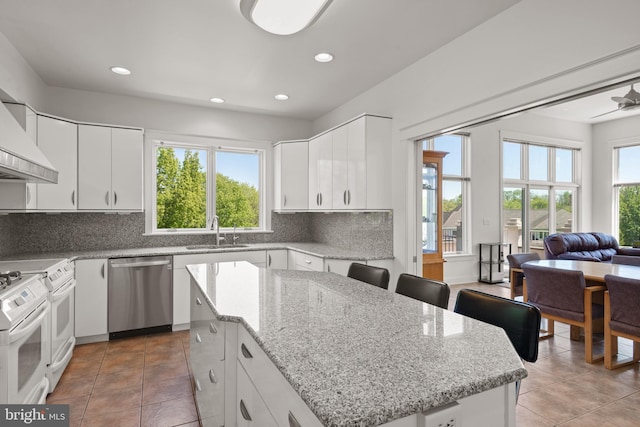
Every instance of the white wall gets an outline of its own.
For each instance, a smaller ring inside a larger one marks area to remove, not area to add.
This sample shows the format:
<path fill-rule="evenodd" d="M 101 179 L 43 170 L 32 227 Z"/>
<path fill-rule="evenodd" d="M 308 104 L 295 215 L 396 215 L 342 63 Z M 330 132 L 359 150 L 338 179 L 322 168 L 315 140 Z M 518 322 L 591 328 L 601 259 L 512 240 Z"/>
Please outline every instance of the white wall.
<path fill-rule="evenodd" d="M 25 102 L 38 109 L 43 107 L 46 86 L 39 76 L 35 73 L 24 59 L 3 34 L 0 32 L 0 92 L 5 92 L 10 99 L 1 99 L 5 101 L 14 101 Z"/>
<path fill-rule="evenodd" d="M 640 2 L 633 0 L 615 0 L 611 2 L 596 0 L 524 0 L 509 9 L 324 116 L 314 121 L 314 131 L 325 129 L 363 112 L 385 114 L 394 118 L 393 140 L 394 150 L 392 160 L 394 195 L 394 236 L 395 274 L 405 271 L 416 271 L 412 262 L 414 243 L 413 171 L 407 171 L 407 164 L 414 164 L 413 152 L 405 146 L 416 138 L 460 124 L 471 123 L 478 118 L 490 118 L 519 106 L 539 105 L 543 100 L 556 99 L 562 94 L 577 93 L 626 76 L 640 74 L 640 35 L 635 22 L 640 13 Z M 499 218 L 499 204 L 484 203 L 472 206 L 472 216 Z M 473 152 L 476 157 L 486 153 L 488 158 L 498 158 L 498 153 L 490 142 L 473 144 Z M 494 189 L 498 183 L 497 178 L 487 178 Z M 447 266 L 445 280 L 452 276 L 451 268 Z M 591 207 L 587 197 L 583 206 L 590 212 Z M 485 233 L 499 236 L 497 228 Z"/>
<path fill-rule="evenodd" d="M 593 125 L 593 156 L 594 160 L 592 169 L 593 181 L 593 229 L 611 232 L 617 236 L 618 230 L 613 230 L 613 190 L 612 186 L 613 178 L 613 147 L 631 143 L 640 144 L 640 116 L 629 117 Z"/>

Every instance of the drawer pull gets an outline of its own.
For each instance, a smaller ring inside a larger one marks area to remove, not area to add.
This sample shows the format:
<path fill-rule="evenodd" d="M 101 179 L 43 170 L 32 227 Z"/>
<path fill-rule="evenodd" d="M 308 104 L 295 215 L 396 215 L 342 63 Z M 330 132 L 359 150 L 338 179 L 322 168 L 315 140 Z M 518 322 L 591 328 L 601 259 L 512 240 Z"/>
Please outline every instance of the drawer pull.
<path fill-rule="evenodd" d="M 301 425 L 292 413 L 290 410 L 288 413 L 288 418 L 289 426 L 292 427 L 301 427 Z"/>
<path fill-rule="evenodd" d="M 305 262 L 306 264 L 310 264 L 313 262 L 309 260 L 307 260 L 305 258 Z"/>
<path fill-rule="evenodd" d="M 215 384 L 217 383 L 217 379 L 213 370 L 214 369 L 210 369 L 209 372 L 209 378 L 211 382 L 211 383 Z"/>
<path fill-rule="evenodd" d="M 242 417 L 246 420 L 248 421 L 252 421 L 252 419 L 242 399 L 241 399 L 239 404 Z"/>
<path fill-rule="evenodd" d="M 202 305 L 202 303 L 200 299 L 198 298 L 200 297 L 196 297 L 196 305 Z"/>
<path fill-rule="evenodd" d="M 195 387 L 198 392 L 201 392 L 202 390 L 201 384 L 200 383 L 198 379 L 194 379 L 195 383 Z"/>
<path fill-rule="evenodd" d="M 253 357 L 249 350 L 246 348 L 245 344 L 241 344 L 241 351 L 244 357 L 248 359 Z"/>
<path fill-rule="evenodd" d="M 212 334 L 216 334 L 218 331 L 216 327 L 213 322 L 210 322 L 209 329 L 210 333 Z"/>
<path fill-rule="evenodd" d="M 196 333 L 196 337 L 195 340 L 197 343 L 201 343 L 202 341 L 201 337 L 200 337 L 199 333 Z"/>

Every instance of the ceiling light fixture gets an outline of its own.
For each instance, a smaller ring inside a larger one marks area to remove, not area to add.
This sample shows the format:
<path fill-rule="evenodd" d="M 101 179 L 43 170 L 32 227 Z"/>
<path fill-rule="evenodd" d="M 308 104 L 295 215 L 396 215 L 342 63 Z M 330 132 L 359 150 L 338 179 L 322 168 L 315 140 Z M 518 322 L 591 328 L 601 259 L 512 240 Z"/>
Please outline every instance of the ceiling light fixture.
<path fill-rule="evenodd" d="M 225 100 L 221 98 L 215 97 L 211 98 L 210 97 L 210 102 L 220 104 L 225 102 Z"/>
<path fill-rule="evenodd" d="M 316 54 L 314 58 L 317 62 L 324 63 L 331 62 L 334 58 L 334 56 L 330 53 L 326 52 L 323 52 Z"/>
<path fill-rule="evenodd" d="M 109 69 L 114 73 L 120 75 L 130 75 L 131 73 L 132 72 L 128 69 L 124 67 L 118 66 L 113 66 Z"/>
<path fill-rule="evenodd" d="M 240 9 L 243 16 L 248 20 L 264 30 L 273 34 L 282 35 L 290 35 L 298 32 L 315 22 L 331 3 L 334 0 L 240 0 Z"/>
<path fill-rule="evenodd" d="M 289 96 L 285 94 L 277 94 L 276 96 L 275 94 L 275 99 L 280 101 L 284 101 L 289 99 Z"/>

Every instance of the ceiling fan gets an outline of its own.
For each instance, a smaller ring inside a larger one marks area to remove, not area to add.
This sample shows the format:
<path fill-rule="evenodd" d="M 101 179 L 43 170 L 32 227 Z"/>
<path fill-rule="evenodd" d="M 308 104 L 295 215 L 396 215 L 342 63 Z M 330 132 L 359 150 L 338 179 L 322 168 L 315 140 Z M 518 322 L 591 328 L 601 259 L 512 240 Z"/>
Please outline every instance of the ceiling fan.
<path fill-rule="evenodd" d="M 597 115 L 591 118 L 596 118 L 618 111 L 626 111 L 638 108 L 640 108 L 640 93 L 635 91 L 632 84 L 629 92 L 625 96 L 621 97 L 615 96 L 611 98 L 614 102 L 618 103 L 618 108 L 614 110 L 601 114 Z"/>

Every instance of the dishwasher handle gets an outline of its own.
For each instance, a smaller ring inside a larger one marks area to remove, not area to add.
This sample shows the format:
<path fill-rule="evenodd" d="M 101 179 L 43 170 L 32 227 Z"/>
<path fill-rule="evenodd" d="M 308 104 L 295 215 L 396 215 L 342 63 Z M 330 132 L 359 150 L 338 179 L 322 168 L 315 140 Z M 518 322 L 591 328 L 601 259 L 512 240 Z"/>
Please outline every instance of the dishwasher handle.
<path fill-rule="evenodd" d="M 145 267 L 158 266 L 167 265 L 171 264 L 171 260 L 160 260 L 156 261 L 150 261 L 134 262 L 112 263 L 110 267 L 117 268 L 124 268 Z"/>

